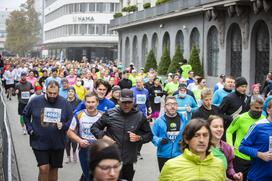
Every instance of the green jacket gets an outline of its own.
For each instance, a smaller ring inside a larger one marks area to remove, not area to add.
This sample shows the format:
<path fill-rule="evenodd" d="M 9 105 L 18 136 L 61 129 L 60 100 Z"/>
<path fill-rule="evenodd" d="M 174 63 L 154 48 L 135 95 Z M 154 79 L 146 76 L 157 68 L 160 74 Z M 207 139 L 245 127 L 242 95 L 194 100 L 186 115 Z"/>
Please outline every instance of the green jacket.
<path fill-rule="evenodd" d="M 253 119 L 253 118 L 249 116 L 248 112 L 246 112 L 236 117 L 235 118 L 227 129 L 226 132 L 226 140 L 229 145 L 234 146 L 234 155 L 242 159 L 246 160 L 250 160 L 250 157 L 244 154 L 243 154 L 238 150 L 242 140 L 251 126 L 256 123 L 256 121 L 266 118 L 262 115 L 261 117 L 257 119 Z M 233 133 L 236 132 L 236 138 L 233 145 Z"/>
<path fill-rule="evenodd" d="M 167 161 L 164 166 L 159 177 L 159 181 L 194 181 L 198 180 L 217 181 L 225 181 L 226 179 L 226 174 L 225 176 L 226 171 L 223 165 L 223 161 L 213 156 L 211 152 L 204 160 L 200 160 L 200 157 L 194 154 L 187 149 L 185 149 L 183 154 Z"/>

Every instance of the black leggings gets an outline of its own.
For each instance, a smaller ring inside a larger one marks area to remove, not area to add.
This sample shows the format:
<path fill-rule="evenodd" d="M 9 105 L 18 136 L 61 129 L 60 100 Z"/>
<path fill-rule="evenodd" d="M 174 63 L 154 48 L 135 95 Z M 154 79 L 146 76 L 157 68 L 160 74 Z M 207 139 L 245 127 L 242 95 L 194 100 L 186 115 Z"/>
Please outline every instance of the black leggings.
<path fill-rule="evenodd" d="M 162 169 L 166 161 L 167 161 L 171 158 L 163 158 L 157 157 L 159 169 L 161 173 L 161 171 Z"/>
<path fill-rule="evenodd" d="M 72 141 L 71 139 L 67 138 L 67 141 L 65 149 L 66 149 L 67 156 L 70 156 L 71 145 L 73 149 L 73 152 L 76 152 L 77 147 L 77 143 Z"/>
<path fill-rule="evenodd" d="M 237 172 L 242 172 L 243 174 L 243 180 L 247 181 L 245 180 L 247 180 L 247 176 L 249 169 L 251 165 L 251 161 L 242 159 L 236 156 L 233 161 L 234 170 Z"/>
<path fill-rule="evenodd" d="M 134 167 L 133 163 L 131 164 L 124 164 L 120 173 L 120 179 L 123 179 L 128 181 L 132 181 L 134 176 L 135 170 L 133 167 Z"/>

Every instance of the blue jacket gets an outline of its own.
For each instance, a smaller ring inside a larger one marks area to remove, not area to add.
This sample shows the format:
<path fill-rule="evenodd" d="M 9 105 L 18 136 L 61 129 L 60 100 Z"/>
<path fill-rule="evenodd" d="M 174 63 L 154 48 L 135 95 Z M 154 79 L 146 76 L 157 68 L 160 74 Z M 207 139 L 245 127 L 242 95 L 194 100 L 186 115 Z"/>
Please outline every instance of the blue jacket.
<path fill-rule="evenodd" d="M 178 113 L 183 115 L 183 118 L 187 121 L 189 121 L 191 118 L 192 112 L 193 112 L 198 109 L 197 103 L 196 102 L 193 98 L 192 96 L 188 95 L 187 95 L 183 98 L 179 97 L 179 95 L 175 95 L 178 106 Z M 189 112 L 186 111 L 186 107 L 189 106 L 191 107 L 191 111 Z"/>
<path fill-rule="evenodd" d="M 240 146 L 239 147 L 239 151 L 251 157 L 252 159 L 252 163 L 250 169 L 248 173 L 247 179 L 253 181 L 271 181 L 272 179 L 272 161 L 270 161 L 266 162 L 257 157 L 257 152 L 265 152 L 269 151 L 269 136 L 272 136 L 272 123 L 267 120 L 268 119 L 264 119 L 257 122 L 248 130 L 247 134 L 242 141 Z"/>
<path fill-rule="evenodd" d="M 182 133 L 184 128 L 187 123 L 187 122 L 183 117 L 181 114 L 177 114 L 180 116 L 181 125 L 180 123 L 180 129 L 179 133 L 174 142 L 173 143 L 170 139 L 167 144 L 161 145 L 160 142 L 162 139 L 163 138 L 167 138 L 167 125 L 166 121 L 165 114 L 164 114 L 156 120 L 152 128 L 153 137 L 152 142 L 157 148 L 157 156 L 161 158 L 173 158 L 181 154 L 179 142 L 181 139 Z"/>
<path fill-rule="evenodd" d="M 212 98 L 212 104 L 218 107 L 219 107 L 224 97 L 231 93 L 232 92 L 234 91 L 228 92 L 223 89 L 219 89 L 215 91 Z"/>

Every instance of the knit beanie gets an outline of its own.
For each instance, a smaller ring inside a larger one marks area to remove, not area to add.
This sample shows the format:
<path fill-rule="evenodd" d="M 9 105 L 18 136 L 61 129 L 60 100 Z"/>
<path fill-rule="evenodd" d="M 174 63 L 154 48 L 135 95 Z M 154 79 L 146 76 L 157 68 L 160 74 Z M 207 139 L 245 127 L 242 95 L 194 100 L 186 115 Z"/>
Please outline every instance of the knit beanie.
<path fill-rule="evenodd" d="M 120 86 L 116 85 L 114 87 L 113 85 L 112 92 L 113 93 L 116 91 L 121 91 L 121 90 Z"/>
<path fill-rule="evenodd" d="M 235 88 L 236 88 L 243 85 L 248 85 L 247 80 L 243 77 L 237 77 L 235 80 Z"/>
<path fill-rule="evenodd" d="M 90 151 L 89 156 L 90 154 L 89 165 L 90 170 L 92 173 L 95 169 L 95 168 L 99 163 L 101 161 L 105 159 L 114 159 L 120 161 L 121 161 L 121 158 L 119 150 L 117 146 L 117 145 L 114 144 L 99 151 L 95 153 L 92 153 L 92 148 Z"/>

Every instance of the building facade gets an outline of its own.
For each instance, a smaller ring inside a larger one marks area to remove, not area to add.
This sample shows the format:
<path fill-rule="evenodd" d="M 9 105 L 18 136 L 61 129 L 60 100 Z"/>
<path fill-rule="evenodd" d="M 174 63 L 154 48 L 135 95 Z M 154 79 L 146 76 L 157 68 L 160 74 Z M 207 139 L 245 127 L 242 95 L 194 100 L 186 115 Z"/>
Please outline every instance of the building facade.
<path fill-rule="evenodd" d="M 0 55 L 3 50 L 4 52 L 4 47 L 6 36 L 7 32 L 6 34 L 6 19 L 8 18 L 10 11 L 6 8 L 2 8 L 4 9 L 0 9 Z"/>
<path fill-rule="evenodd" d="M 116 30 L 119 35 L 119 45 L 118 58 L 127 66 L 131 61 L 138 67 L 143 67 L 145 63 L 147 53 L 152 49 L 155 53 L 157 61 L 159 64 L 163 46 L 166 46 L 170 52 L 170 56 L 173 57 L 176 45 L 181 45 L 181 49 L 185 58 L 189 60 L 190 51 L 193 45 L 197 47 L 203 65 L 205 77 L 211 85 L 216 82 L 219 74 L 223 73 L 227 75 L 240 76 L 244 76 L 249 80 L 250 84 L 263 82 L 267 73 L 272 70 L 272 9 L 272 2 L 268 0 L 172 0 L 172 1 L 117 18 L 111 21 L 111 30 Z"/>
<path fill-rule="evenodd" d="M 114 13 L 119 11 L 119 0 L 49 0 L 45 0 L 44 7 L 44 24 L 43 28 L 44 32 L 44 42 L 43 40 L 44 49 L 48 49 L 48 57 L 58 58 L 62 57 L 71 60 L 80 60 L 84 57 L 88 58 L 88 60 L 93 60 L 97 59 L 104 60 L 108 60 L 117 58 L 118 35 L 115 31 L 109 31 L 109 25 L 110 21 L 113 17 Z"/>

